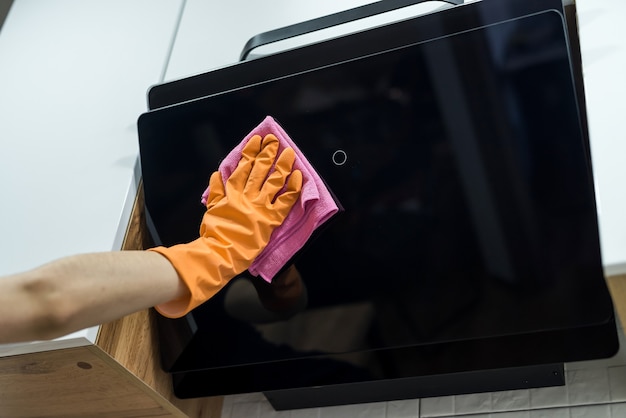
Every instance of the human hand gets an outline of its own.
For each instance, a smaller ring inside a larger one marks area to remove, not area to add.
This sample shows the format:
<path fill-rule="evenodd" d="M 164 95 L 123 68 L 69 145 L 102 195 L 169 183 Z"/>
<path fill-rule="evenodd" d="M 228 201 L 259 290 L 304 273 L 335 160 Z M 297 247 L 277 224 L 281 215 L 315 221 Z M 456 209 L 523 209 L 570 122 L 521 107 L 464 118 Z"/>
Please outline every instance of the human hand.
<path fill-rule="evenodd" d="M 274 229 L 282 223 L 299 197 L 302 184 L 302 173 L 293 169 L 295 154 L 292 148 L 287 148 L 278 156 L 279 140 L 271 134 L 264 137 L 254 136 L 244 146 L 241 159 L 237 167 L 224 184 L 219 172 L 214 172 L 210 179 L 206 209 L 200 228 L 200 237 L 192 242 L 171 247 L 158 247 L 150 250 L 160 253 L 168 259 L 190 291 L 190 297 L 160 305 L 155 308 L 165 316 L 180 317 L 210 298 L 222 288 L 229 280 L 246 270 L 268 243 Z"/>
<path fill-rule="evenodd" d="M 201 237 L 227 244 L 224 248 L 230 253 L 227 258 L 232 258 L 236 274 L 243 272 L 266 246 L 274 229 L 282 223 L 299 196 L 302 184 L 302 176 L 299 170 L 292 171 L 295 155 L 293 148 L 287 148 L 276 158 L 279 146 L 278 138 L 270 134 L 262 138 L 256 134 L 244 146 L 241 159 L 237 167 L 224 184 L 221 174 L 218 170 L 211 176 L 206 206 L 207 210 L 203 218 L 200 233 Z M 275 160 L 274 171 L 269 174 Z"/>

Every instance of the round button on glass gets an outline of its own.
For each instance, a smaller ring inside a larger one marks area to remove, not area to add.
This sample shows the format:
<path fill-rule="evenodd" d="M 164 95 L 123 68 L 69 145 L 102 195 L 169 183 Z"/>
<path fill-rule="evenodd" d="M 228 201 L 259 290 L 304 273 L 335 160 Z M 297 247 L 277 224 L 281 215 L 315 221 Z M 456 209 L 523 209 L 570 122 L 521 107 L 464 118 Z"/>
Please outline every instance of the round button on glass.
<path fill-rule="evenodd" d="M 344 165 L 345 164 L 347 160 L 347 156 L 346 152 L 340 149 L 334 152 L 332 156 L 333 163 L 338 166 Z"/>

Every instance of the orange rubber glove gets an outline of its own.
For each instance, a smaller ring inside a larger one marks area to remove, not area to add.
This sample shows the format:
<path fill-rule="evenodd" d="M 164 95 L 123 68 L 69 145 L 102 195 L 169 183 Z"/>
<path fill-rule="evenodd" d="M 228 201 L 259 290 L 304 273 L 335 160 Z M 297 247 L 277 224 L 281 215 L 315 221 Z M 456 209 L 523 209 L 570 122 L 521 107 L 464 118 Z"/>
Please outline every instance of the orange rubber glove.
<path fill-rule="evenodd" d="M 302 185 L 302 173 L 298 170 L 292 170 L 295 159 L 293 148 L 287 148 L 277 157 L 279 145 L 278 139 L 269 133 L 265 138 L 255 135 L 244 146 L 240 163 L 224 184 L 219 170 L 212 174 L 209 183 L 210 191 L 200 229 L 200 237 L 194 241 L 169 247 L 158 247 L 150 249 L 166 257 L 189 289 L 191 297 L 171 301 L 154 307 L 163 315 L 172 318 L 181 317 L 213 296 L 227 284 L 229 280 L 246 270 L 268 243 L 273 230 L 282 223 L 299 196 Z M 268 175 L 275 161 L 274 171 Z"/>

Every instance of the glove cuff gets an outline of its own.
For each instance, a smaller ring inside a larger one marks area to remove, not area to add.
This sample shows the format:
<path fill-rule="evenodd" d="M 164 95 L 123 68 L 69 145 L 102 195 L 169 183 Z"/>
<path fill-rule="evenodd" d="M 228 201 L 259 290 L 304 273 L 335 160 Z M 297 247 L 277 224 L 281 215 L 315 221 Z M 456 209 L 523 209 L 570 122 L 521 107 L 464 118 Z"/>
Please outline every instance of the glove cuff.
<path fill-rule="evenodd" d="M 235 274 L 232 270 L 232 266 L 215 252 L 208 248 L 205 241 L 200 238 L 190 243 L 177 245 L 170 247 L 155 247 L 147 250 L 161 254 L 171 263 L 180 278 L 189 290 L 189 296 L 177 299 L 155 306 L 156 311 L 167 318 L 180 318 L 212 297 L 226 285 Z"/>

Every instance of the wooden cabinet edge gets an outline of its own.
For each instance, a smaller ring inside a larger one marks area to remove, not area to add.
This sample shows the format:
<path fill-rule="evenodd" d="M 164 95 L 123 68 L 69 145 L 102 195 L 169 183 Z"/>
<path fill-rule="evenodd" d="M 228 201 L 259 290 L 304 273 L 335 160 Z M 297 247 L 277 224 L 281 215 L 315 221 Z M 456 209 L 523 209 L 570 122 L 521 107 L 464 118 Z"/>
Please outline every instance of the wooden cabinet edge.
<path fill-rule="evenodd" d="M 173 405 L 188 416 L 195 418 L 217 418 L 221 416 L 223 397 L 188 399 L 180 399 L 175 396 L 171 384 L 171 376 L 161 369 L 154 310 L 145 310 L 125 317 L 107 324 L 101 325 L 95 343 L 98 348 L 117 362 L 158 394 L 161 400 Z M 146 228 L 143 198 L 143 188 L 140 182 L 131 215 L 122 246 L 122 250 L 142 250 L 148 248 L 151 244 Z"/>
<path fill-rule="evenodd" d="M 87 348 L 95 355 L 108 364 L 108 366 L 115 370 L 121 378 L 126 380 L 131 384 L 135 386 L 147 396 L 153 400 L 164 409 L 171 414 L 172 417 L 183 418 L 190 417 L 186 413 L 173 404 L 154 388 L 131 372 L 127 368 L 123 366 L 98 346 L 87 346 Z"/>
<path fill-rule="evenodd" d="M 96 346 L 85 346 L 16 355 L 0 359 L 0 399 L 0 417 L 46 417 L 91 416 L 142 417 L 152 416 L 180 418 L 188 416 L 173 405 L 165 401 L 154 391 Z"/>
<path fill-rule="evenodd" d="M 616 275 L 607 277 L 607 282 L 613 301 L 615 310 L 617 314 L 619 322 L 620 322 L 623 330 L 626 334 L 626 274 L 621 275 Z"/>

